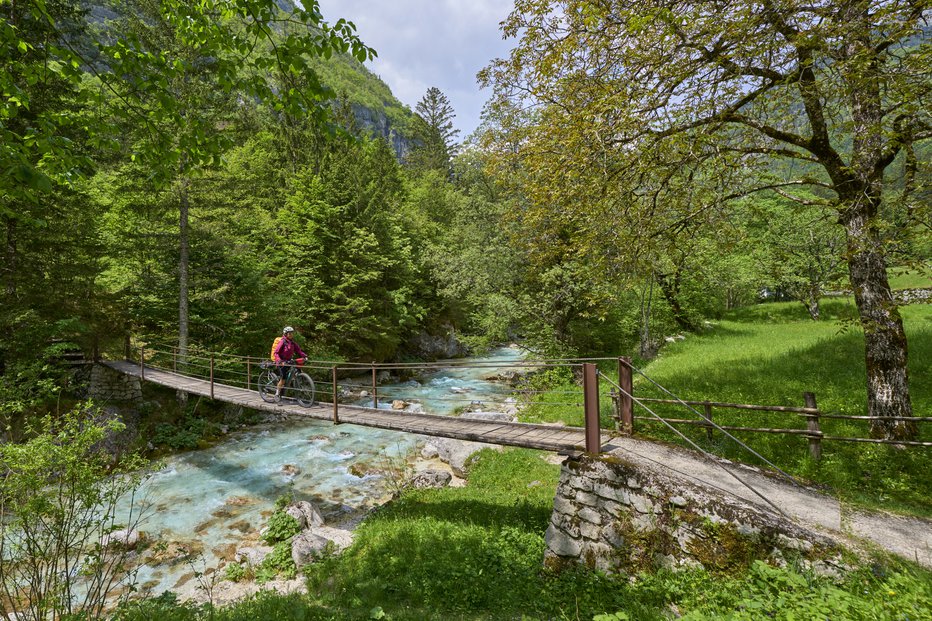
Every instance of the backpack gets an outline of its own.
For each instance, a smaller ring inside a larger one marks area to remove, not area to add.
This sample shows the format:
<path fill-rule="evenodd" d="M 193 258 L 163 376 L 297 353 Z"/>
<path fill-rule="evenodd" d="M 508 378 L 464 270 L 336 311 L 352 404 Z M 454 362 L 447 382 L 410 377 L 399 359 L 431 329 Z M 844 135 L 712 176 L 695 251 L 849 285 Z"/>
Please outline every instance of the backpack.
<path fill-rule="evenodd" d="M 279 336 L 274 339 L 271 349 L 270 354 L 270 359 L 274 361 L 275 357 L 274 354 L 278 347 L 284 336 Z"/>

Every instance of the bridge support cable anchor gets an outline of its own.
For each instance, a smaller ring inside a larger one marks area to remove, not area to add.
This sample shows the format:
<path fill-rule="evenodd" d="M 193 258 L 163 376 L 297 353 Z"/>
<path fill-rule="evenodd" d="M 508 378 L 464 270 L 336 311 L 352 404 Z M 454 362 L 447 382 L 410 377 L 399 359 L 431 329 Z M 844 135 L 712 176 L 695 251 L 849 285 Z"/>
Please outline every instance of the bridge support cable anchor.
<path fill-rule="evenodd" d="M 722 464 L 718 457 L 704 450 L 688 437 L 670 424 L 637 398 L 628 392 L 629 397 L 691 446 L 708 458 L 716 465 L 762 500 L 779 514 L 788 519 L 792 519 L 774 503 L 755 488 Z M 795 485 L 799 486 L 795 479 L 790 476 L 777 467 L 773 466 L 775 468 Z M 716 427 L 731 437 L 731 434 L 712 423 Z M 611 384 L 615 384 L 610 378 L 606 377 L 606 380 Z M 617 385 L 614 386 L 624 394 L 621 388 Z M 758 455 L 753 449 L 749 449 L 753 454 Z M 772 463 L 761 457 L 767 464 Z"/>

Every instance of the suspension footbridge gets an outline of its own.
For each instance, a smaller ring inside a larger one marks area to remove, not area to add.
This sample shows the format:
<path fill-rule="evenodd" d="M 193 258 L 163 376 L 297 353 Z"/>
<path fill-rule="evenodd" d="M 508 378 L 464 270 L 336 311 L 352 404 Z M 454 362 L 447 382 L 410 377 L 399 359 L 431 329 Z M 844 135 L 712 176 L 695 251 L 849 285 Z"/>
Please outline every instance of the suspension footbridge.
<path fill-rule="evenodd" d="M 586 429 L 576 427 L 482 420 L 467 415 L 454 417 L 428 413 L 384 409 L 332 402 L 319 402 L 307 407 L 291 402 L 270 403 L 263 400 L 256 390 L 215 381 L 211 378 L 200 378 L 174 371 L 128 361 L 106 361 L 106 365 L 122 373 L 139 377 L 147 381 L 177 390 L 257 410 L 268 411 L 338 423 L 346 423 L 425 435 L 559 452 L 578 452 L 586 449 Z"/>

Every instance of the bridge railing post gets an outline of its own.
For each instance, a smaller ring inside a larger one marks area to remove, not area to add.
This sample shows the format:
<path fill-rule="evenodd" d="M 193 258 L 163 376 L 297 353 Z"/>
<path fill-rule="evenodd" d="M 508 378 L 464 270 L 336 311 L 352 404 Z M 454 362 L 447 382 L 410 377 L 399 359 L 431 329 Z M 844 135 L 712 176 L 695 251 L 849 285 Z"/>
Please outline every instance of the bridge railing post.
<path fill-rule="evenodd" d="M 585 423 L 585 438 L 586 452 L 597 456 L 601 450 L 599 415 L 598 373 L 596 365 L 592 363 L 583 363 L 583 372 L 584 413 Z"/>
<path fill-rule="evenodd" d="M 374 360 L 372 366 L 371 375 L 372 373 L 372 385 L 373 403 L 373 407 L 378 410 L 378 404 L 377 381 L 377 373 Z"/>
<path fill-rule="evenodd" d="M 144 346 L 140 345 L 140 377 L 143 381 L 145 379 L 144 362 Z"/>
<path fill-rule="evenodd" d="M 332 388 L 333 410 L 333 420 L 334 424 L 340 424 L 338 409 L 338 401 L 337 366 L 332 366 Z"/>
<path fill-rule="evenodd" d="M 618 400 L 618 416 L 621 423 L 621 431 L 626 435 L 631 435 L 633 431 L 634 420 L 633 413 L 633 384 L 631 358 L 626 356 L 618 358 L 618 386 L 621 388 Z"/>
<path fill-rule="evenodd" d="M 215 361 L 213 352 L 211 352 L 210 359 L 210 365 L 209 369 L 210 377 L 210 397 L 212 401 L 214 398 L 214 367 Z"/>
<path fill-rule="evenodd" d="M 251 360 L 247 358 L 246 363 L 247 369 L 247 373 L 246 388 L 251 389 L 252 382 L 251 377 Z"/>

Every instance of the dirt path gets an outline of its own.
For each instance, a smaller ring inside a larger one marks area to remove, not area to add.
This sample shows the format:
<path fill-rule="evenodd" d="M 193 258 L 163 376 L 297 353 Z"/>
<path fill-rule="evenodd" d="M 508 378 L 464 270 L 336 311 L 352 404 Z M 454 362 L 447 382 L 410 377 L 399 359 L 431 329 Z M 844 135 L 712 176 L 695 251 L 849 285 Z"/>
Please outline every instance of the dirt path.
<path fill-rule="evenodd" d="M 674 474 L 734 496 L 772 512 L 778 510 L 799 524 L 811 528 L 838 540 L 842 544 L 856 549 L 865 547 L 865 542 L 932 569 L 932 521 L 883 513 L 851 509 L 842 505 L 837 499 L 762 472 L 755 468 L 721 459 L 707 457 L 689 450 L 630 438 L 617 437 L 604 448 L 632 462 L 641 462 L 654 466 L 661 465 Z M 759 496 L 729 473 L 733 474 L 756 490 Z"/>

